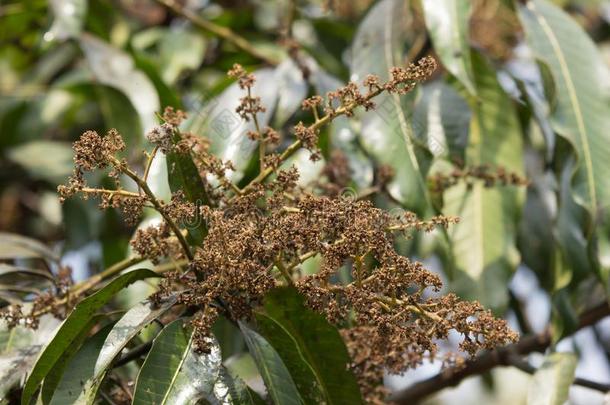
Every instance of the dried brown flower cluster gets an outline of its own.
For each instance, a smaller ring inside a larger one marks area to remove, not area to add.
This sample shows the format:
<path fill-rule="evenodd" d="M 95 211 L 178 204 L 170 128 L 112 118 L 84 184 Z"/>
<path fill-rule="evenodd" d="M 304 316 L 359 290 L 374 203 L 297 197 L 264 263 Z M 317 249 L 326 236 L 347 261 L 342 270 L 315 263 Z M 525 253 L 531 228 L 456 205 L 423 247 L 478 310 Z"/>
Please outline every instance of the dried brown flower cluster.
<path fill-rule="evenodd" d="M 70 297 L 69 290 L 73 285 L 72 274 L 71 268 L 66 266 L 61 266 L 53 279 L 53 288 L 48 290 L 34 293 L 35 297 L 31 302 L 30 308 L 24 312 L 24 305 L 20 304 L 12 304 L 0 311 L 0 320 L 4 320 L 9 329 L 19 325 L 34 329 L 38 327 L 41 315 L 45 313 L 50 313 L 58 319 L 64 319 L 67 314 L 72 308 L 74 304 L 74 297 Z"/>
<path fill-rule="evenodd" d="M 262 106 L 260 97 L 251 95 L 251 90 L 256 80 L 254 75 L 246 72 L 242 66 L 238 64 L 234 64 L 233 68 L 228 71 L 228 75 L 233 78 L 238 78 L 239 88 L 247 90 L 247 96 L 240 98 L 240 103 L 236 110 L 236 111 L 241 117 L 247 121 L 252 120 L 250 119 L 256 120 L 256 115 L 260 112 L 265 112 L 266 108 Z"/>
<path fill-rule="evenodd" d="M 508 185 L 519 186 L 528 186 L 530 183 L 528 179 L 516 173 L 508 172 L 502 167 L 493 168 L 489 165 L 485 164 L 483 165 L 468 167 L 463 169 L 457 168 L 448 175 L 440 173 L 437 173 L 429 177 L 432 192 L 439 193 L 463 181 L 470 187 L 475 179 L 482 181 L 485 187 L 492 187 L 498 185 L 504 186 Z"/>
<path fill-rule="evenodd" d="M 398 254 L 394 248 L 395 238 L 407 236 L 413 231 L 428 231 L 455 223 L 457 218 L 438 216 L 424 222 L 410 212 L 395 216 L 377 208 L 364 198 L 335 198 L 350 181 L 346 157 L 334 152 L 324 171 L 328 183 L 314 189 L 328 196 L 315 195 L 297 188 L 297 169 L 279 170 L 279 166 L 301 147 L 311 150 L 313 159 L 319 158 L 318 135 L 321 127 L 341 115 L 352 116 L 356 107 L 375 108 L 374 97 L 383 92 L 403 94 L 430 75 L 437 65 L 433 58 L 425 58 L 416 64 L 390 70 L 390 80 L 383 82 L 376 76 L 368 76 L 363 83 L 365 94 L 355 82 L 328 94 L 325 101 L 318 95 L 303 101 L 303 108 L 312 112 L 313 124 L 298 122 L 293 130 L 296 140 L 280 153 L 266 153 L 269 147 L 278 143 L 279 135 L 273 129 L 259 127 L 257 113 L 264 111 L 259 98 L 250 93 L 256 78 L 236 64 L 229 73 L 247 93 L 236 110 L 244 119 L 253 121 L 256 129 L 247 135 L 260 143 L 260 173 L 242 189 L 225 176 L 234 166 L 209 153 L 207 139 L 178 131 L 185 114 L 169 109 L 164 112 L 162 125 L 147 134 L 148 140 L 156 146 L 141 176 L 116 154 L 125 147 L 116 130 L 103 137 L 90 131 L 74 144 L 76 169 L 68 185 L 58 188 L 63 199 L 78 192 L 102 198 L 102 208 L 119 207 L 136 219 L 143 206 L 150 206 L 162 215 L 163 221 L 158 225 L 137 231 L 132 246 L 139 255 L 157 263 L 166 258 L 187 260 L 187 271 L 170 271 L 152 299 L 157 300 L 169 294 L 177 294 L 180 302 L 196 311 L 192 323 L 196 330 L 198 350 L 206 350 L 206 338 L 212 325 L 220 314 L 234 320 L 249 318 L 268 290 L 278 285 L 292 285 L 305 296 L 307 305 L 341 328 L 353 360 L 351 367 L 358 377 L 363 393 L 370 403 L 383 397 L 380 381 L 384 370 L 399 373 L 437 355 L 437 340 L 446 338 L 451 330 L 463 335 L 461 349 L 470 355 L 514 340 L 516 336 L 503 321 L 494 318 L 478 304 L 460 301 L 455 295 L 438 296 L 442 284 L 438 276 L 424 269 L 422 265 Z M 198 168 L 208 201 L 199 209 L 181 193 L 175 193 L 169 202 L 160 201 L 148 188 L 146 179 L 151 160 L 156 150 L 189 154 Z M 87 188 L 82 171 L 110 167 L 117 186 L 115 190 Z M 184 225 L 198 216 L 206 223 L 207 237 L 202 245 L 191 246 L 186 242 Z M 316 255 L 322 260 L 317 274 L 305 276 L 302 270 L 303 263 Z M 379 169 L 376 190 L 381 190 L 394 173 L 388 167 Z M 138 188 L 137 192 L 123 190 L 119 181 L 119 173 L 131 178 Z M 353 281 L 348 284 L 337 283 L 337 273 L 347 267 Z M 208 182 L 210 175 L 219 181 L 217 187 Z"/>
<path fill-rule="evenodd" d="M 295 285 L 303 295 L 311 308 L 326 315 L 329 320 L 343 328 L 349 347 L 367 346 L 365 358 L 360 350 L 352 350 L 355 356 L 352 367 L 361 380 L 363 392 L 372 399 L 381 392 L 378 388 L 384 370 L 399 373 L 437 355 L 437 339 L 447 339 L 449 331 L 453 330 L 463 335 L 462 350 L 470 354 L 515 340 L 516 336 L 502 320 L 495 319 L 477 303 L 463 302 L 453 295 L 434 297 L 429 292 L 438 292 L 441 286 L 438 276 L 424 269 L 422 265 L 396 253 L 393 246 L 396 235 L 410 229 L 430 230 L 435 226 L 447 226 L 456 219 L 438 216 L 429 221 L 421 221 L 409 213 L 400 218 L 395 218 L 366 201 L 354 201 L 301 194 L 294 199 L 286 197 L 286 191 L 294 191 L 294 172 L 284 175 L 253 192 L 234 200 L 231 208 L 205 209 L 210 231 L 205 244 L 198 249 L 190 267 L 191 273 L 198 276 L 185 280 L 182 274 L 174 273 L 166 279 L 159 296 L 174 293 L 176 283 L 186 283 L 187 289 L 179 295 L 182 303 L 204 309 L 193 324 L 203 338 L 216 317 L 223 310 L 234 319 L 249 318 L 253 308 L 259 304 L 268 290 L 279 284 Z M 322 258 L 319 271 L 315 275 L 302 277 L 300 265 L 315 254 Z M 337 272 L 346 264 L 350 268 L 353 282 L 347 285 L 335 284 Z"/>

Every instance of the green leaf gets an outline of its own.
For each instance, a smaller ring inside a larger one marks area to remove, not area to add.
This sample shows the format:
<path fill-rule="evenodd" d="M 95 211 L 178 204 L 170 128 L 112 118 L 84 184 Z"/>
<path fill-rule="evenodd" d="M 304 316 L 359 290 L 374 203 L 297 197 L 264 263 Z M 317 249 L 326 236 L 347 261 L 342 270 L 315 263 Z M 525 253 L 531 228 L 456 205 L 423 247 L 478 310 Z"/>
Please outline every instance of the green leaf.
<path fill-rule="evenodd" d="M 104 118 L 104 122 L 107 128 L 115 128 L 121 133 L 126 142 L 130 147 L 135 148 L 141 145 L 142 126 L 136 109 L 125 94 L 115 88 L 104 85 L 93 85 L 92 89 L 94 96 L 99 104 L 100 109 Z"/>
<path fill-rule="evenodd" d="M 353 374 L 348 371 L 349 355 L 342 339 L 337 329 L 326 321 L 324 317 L 306 308 L 303 303 L 303 298 L 294 289 L 282 288 L 270 292 L 265 298 L 264 313 L 256 312 L 257 325 L 263 335 L 279 354 L 290 372 L 303 399 L 308 403 L 340 404 L 345 403 L 355 404 L 362 403 L 359 387 Z"/>
<path fill-rule="evenodd" d="M 588 241 L 585 235 L 584 230 L 589 219 L 585 208 L 577 204 L 571 191 L 570 182 L 576 163 L 573 157 L 567 159 L 560 174 L 559 207 L 556 222 L 556 236 L 561 249 L 561 261 L 555 268 L 555 279 L 562 272 L 564 282 L 555 281 L 554 290 L 567 286 L 574 279 L 574 286 L 589 274 L 593 274 L 594 269 L 588 251 Z"/>
<path fill-rule="evenodd" d="M 396 174 L 388 186 L 389 193 L 409 209 L 422 214 L 428 206 L 428 193 L 424 178 L 430 158 L 426 145 L 422 145 L 415 137 L 410 118 L 413 100 L 413 92 L 404 96 L 384 93 L 375 98 L 376 110 L 362 113 L 361 142 L 366 151 L 381 164 L 388 164 L 394 168 Z M 383 80 L 388 79 L 390 67 L 403 65 L 402 50 L 409 39 L 405 27 L 413 23 L 413 17 L 407 10 L 405 2 L 397 0 L 382 0 L 374 5 L 359 26 L 352 45 L 353 55 L 351 70 L 352 80 L 361 81 L 368 74 L 375 74 Z"/>
<path fill-rule="evenodd" d="M 231 403 L 231 399 L 221 378 L 222 360 L 219 346 L 215 340 L 211 341 L 210 354 L 199 354 L 195 352 L 193 344 L 194 333 L 192 327 L 184 327 L 185 319 L 178 319 L 166 326 L 155 339 L 152 347 L 139 373 L 136 383 L 133 402 L 134 405 L 145 404 L 161 404 L 195 403 L 199 400 L 206 400 L 212 403 Z"/>
<path fill-rule="evenodd" d="M 442 1 L 434 0 L 422 0 L 425 22 L 436 52 L 439 56 L 445 68 L 461 82 L 472 95 L 477 94 L 473 80 L 472 65 L 468 40 L 469 34 L 469 19 L 471 11 L 471 0 L 446 0 Z"/>
<path fill-rule="evenodd" d="M 81 384 L 76 387 L 71 387 L 69 393 L 73 398 L 77 398 L 84 403 L 89 403 L 95 397 L 101 383 L 105 376 L 108 369 L 114 360 L 131 340 L 147 325 L 166 311 L 176 302 L 176 298 L 173 296 L 163 302 L 157 308 L 152 308 L 150 303 L 146 301 L 135 306 L 128 311 L 106 334 L 105 338 L 100 344 L 92 361 L 93 370 L 84 376 L 79 377 Z"/>
<path fill-rule="evenodd" d="M 140 70 L 146 74 L 155 87 L 160 101 L 161 110 L 167 106 L 171 106 L 178 109 L 184 109 L 181 101 L 177 95 L 177 89 L 169 87 L 162 79 L 153 61 L 152 61 L 142 52 L 134 50 L 133 55 L 135 66 Z"/>
<path fill-rule="evenodd" d="M 8 276 L 18 274 L 22 274 L 34 277 L 42 278 L 48 280 L 53 280 L 54 275 L 48 270 L 43 270 L 31 268 L 19 267 L 4 263 L 0 263 L 0 278 L 4 278 L 4 276 Z"/>
<path fill-rule="evenodd" d="M 29 172 L 32 177 L 42 179 L 47 181 L 54 185 L 62 183 L 72 172 L 74 166 L 72 159 L 73 154 L 70 143 L 44 140 L 36 140 L 22 144 L 10 149 L 7 154 L 10 159 L 24 168 Z"/>
<path fill-rule="evenodd" d="M 51 405 L 77 404 L 81 405 L 94 403 L 97 390 L 96 383 L 93 378 L 95 361 L 109 332 L 113 329 L 113 325 L 108 325 L 86 341 L 68 362 L 62 377 L 57 386 L 50 402 Z"/>
<path fill-rule="evenodd" d="M 202 62 L 205 53 L 206 45 L 205 39 L 199 32 L 191 32 L 184 28 L 186 26 L 179 26 L 168 30 L 161 38 L 159 45 L 161 76 L 166 83 L 170 84 L 174 84 L 184 70 L 188 69 L 193 70 L 199 67 Z"/>
<path fill-rule="evenodd" d="M 255 361 L 265 384 L 272 402 L 277 405 L 300 404 L 304 403 L 297 389 L 289 371 L 279 355 L 269 342 L 259 334 L 240 321 L 239 325 L 249 350 Z"/>
<path fill-rule="evenodd" d="M 484 306 L 497 310 L 504 308 L 508 301 L 506 285 L 519 262 L 519 254 L 515 246 L 516 232 L 524 191 L 521 187 L 497 185 L 487 189 L 481 180 L 475 180 L 470 188 L 464 181 L 444 191 L 443 214 L 460 217 L 460 222 L 448 229 L 456 266 L 460 272 L 456 274 L 455 289 L 466 298 L 479 300 Z M 466 166 L 488 165 L 494 168 L 503 167 L 507 172 L 523 173 L 523 152 L 520 126 L 513 105 L 498 83 L 494 72 L 478 54 L 473 54 L 473 63 L 475 82 L 479 99 L 472 107 L 473 113 L 470 128 L 470 138 L 466 153 Z"/>
<path fill-rule="evenodd" d="M 415 106 L 413 118 L 413 126 L 417 137 L 427 144 L 429 149 L 435 157 L 444 157 L 453 160 L 464 161 L 464 155 L 468 140 L 468 135 L 471 116 L 471 111 L 468 104 L 457 91 L 447 84 L 441 81 L 436 81 L 420 87 L 420 95 Z"/>
<path fill-rule="evenodd" d="M 90 34 L 84 34 L 79 37 L 80 45 L 84 52 L 91 70 L 98 81 L 103 84 L 117 89 L 127 97 L 137 112 L 143 129 L 147 130 L 153 127 L 155 123 L 155 114 L 160 108 L 158 95 L 154 86 L 145 74 L 135 68 L 134 62 L 130 55 Z"/>
<path fill-rule="evenodd" d="M 593 217 L 608 216 L 607 205 L 610 200 L 610 161 L 608 157 L 610 153 L 610 114 L 607 89 L 608 79 L 607 66 L 592 40 L 575 20 L 556 6 L 545 0 L 532 0 L 520 8 L 519 14 L 526 33 L 527 41 L 537 57 L 546 63 L 552 73 L 557 90 L 557 105 L 551 116 L 551 123 L 554 130 L 570 142 L 578 154 L 578 164 L 572 178 L 572 188 L 576 201 L 587 209 Z"/>
<path fill-rule="evenodd" d="M 209 201 L 203 181 L 195 164 L 190 153 L 191 152 L 183 153 L 172 151 L 167 154 L 168 183 L 173 194 L 181 190 L 184 193 L 186 200 L 194 204 L 198 207 L 202 205 L 209 205 Z M 181 224 L 186 228 L 195 245 L 201 246 L 207 233 L 207 223 L 197 214 L 194 219 L 194 223 L 186 222 Z"/>
<path fill-rule="evenodd" d="M 242 405 L 264 405 L 266 402 L 259 397 L 254 391 L 247 386 L 243 380 L 238 377 L 231 375 L 227 369 L 223 366 L 220 370 L 219 377 L 215 385 L 214 390 L 216 397 L 220 402 L 221 404 Z"/>
<path fill-rule="evenodd" d="M 156 273 L 147 269 L 138 269 L 120 275 L 100 290 L 80 302 L 74 309 L 63 323 L 53 338 L 41 353 L 25 384 L 22 395 L 22 404 L 27 405 L 42 381 L 69 348 L 75 349 L 71 346 L 77 339 L 79 335 L 90 326 L 89 320 L 119 291 L 135 281 L 153 277 L 161 277 Z"/>
<path fill-rule="evenodd" d="M 90 331 L 102 318 L 102 314 L 96 314 L 89 318 L 85 327 L 83 327 L 77 337 L 72 340 L 71 345 L 72 350 L 66 350 L 49 371 L 44 378 L 40 392 L 39 401 L 44 405 L 50 404 L 52 397 L 72 359 L 76 353 L 76 352 L 86 340 Z"/>
<path fill-rule="evenodd" d="M 568 399 L 568 394 L 570 386 L 574 379 L 575 370 L 577 363 L 577 359 L 575 355 L 571 353 L 552 353 L 546 357 L 544 362 L 534 375 L 530 385 L 527 397 L 527 405 L 563 405 Z"/>
<path fill-rule="evenodd" d="M 103 343 L 96 360 L 95 365 L 95 370 L 93 377 L 97 379 L 102 378 L 105 372 L 117 355 L 119 355 L 129 341 L 135 337 L 144 327 L 170 309 L 176 301 L 176 296 L 171 296 L 158 305 L 153 306 L 149 301 L 145 301 L 133 307 L 123 315 L 119 321 L 114 326 Z"/>
<path fill-rule="evenodd" d="M 50 249 L 39 241 L 30 238 L 15 234 L 3 232 L 0 232 L 0 259 L 34 259 L 41 258 L 46 259 L 52 262 L 59 262 L 59 257 Z"/>
<path fill-rule="evenodd" d="M 44 36 L 45 41 L 58 40 L 64 40 L 76 37 L 81 33 L 85 20 L 87 12 L 87 0 L 51 0 L 50 5 L 54 16 L 53 23 L 50 29 Z"/>
<path fill-rule="evenodd" d="M 528 187 L 526 199 L 518 232 L 518 244 L 523 263 L 536 273 L 541 284 L 547 290 L 553 290 L 556 283 L 553 273 L 549 270 L 554 268 L 554 255 L 557 247 L 555 243 L 553 209 L 551 203 L 555 197 L 553 183 L 555 183 L 552 174 L 548 173 L 544 176 L 534 177 L 532 184 Z"/>

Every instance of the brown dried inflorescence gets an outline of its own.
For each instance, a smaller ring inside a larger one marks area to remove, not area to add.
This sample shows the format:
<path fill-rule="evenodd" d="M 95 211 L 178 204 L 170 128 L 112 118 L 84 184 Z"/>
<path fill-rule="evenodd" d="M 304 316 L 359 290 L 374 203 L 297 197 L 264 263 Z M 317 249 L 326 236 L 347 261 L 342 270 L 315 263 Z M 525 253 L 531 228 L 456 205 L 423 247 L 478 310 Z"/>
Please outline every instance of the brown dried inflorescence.
<path fill-rule="evenodd" d="M 131 244 L 137 254 L 156 263 L 167 258 L 172 263 L 186 259 L 187 271 L 169 271 L 152 301 L 157 301 L 170 294 L 178 295 L 179 302 L 197 312 L 192 319 L 198 350 L 206 351 L 211 326 L 221 314 L 232 320 L 248 319 L 269 290 L 279 285 L 291 285 L 304 295 L 307 305 L 339 327 L 352 357 L 351 368 L 358 377 L 362 391 L 368 402 L 380 401 L 384 394 L 380 384 L 384 371 L 399 373 L 437 356 L 439 339 L 446 339 L 451 330 L 462 335 L 461 350 L 470 355 L 514 340 L 516 336 L 502 320 L 495 319 L 477 303 L 463 302 L 453 295 L 440 295 L 441 279 L 418 263 L 396 253 L 395 240 L 419 231 L 429 232 L 456 222 L 457 218 L 437 216 L 425 221 L 408 212 L 393 216 L 363 198 L 341 198 L 342 190 L 350 183 L 350 169 L 345 155 L 333 152 L 323 174 L 327 182 L 318 182 L 314 188 L 327 196 L 307 192 L 297 187 L 298 173 L 295 168 L 281 170 L 280 166 L 300 147 L 311 151 L 313 160 L 319 158 L 318 135 L 321 127 L 340 115 L 352 116 L 356 107 L 375 108 L 373 98 L 383 92 L 403 94 L 430 75 L 437 65 L 433 58 L 425 58 L 416 64 L 394 68 L 389 73 L 391 79 L 383 83 L 377 76 L 368 76 L 363 83 L 365 94 L 355 82 L 329 93 L 326 101 L 317 95 L 304 101 L 302 108 L 312 110 L 313 124 L 297 123 L 293 129 L 296 141 L 280 153 L 267 153 L 267 148 L 279 142 L 279 134 L 272 129 L 258 127 L 257 114 L 265 109 L 251 92 L 256 78 L 236 64 L 229 73 L 247 93 L 236 110 L 243 118 L 254 122 L 256 129 L 246 135 L 260 143 L 260 173 L 241 190 L 226 174 L 234 169 L 231 162 L 224 162 L 210 153 L 208 140 L 177 130 L 185 114 L 168 108 L 163 115 L 163 123 L 146 137 L 162 151 L 174 151 L 190 155 L 198 170 L 209 201 L 202 208 L 188 201 L 182 192 L 175 193 L 169 203 L 157 199 L 146 185 L 146 177 L 152 156 L 148 160 L 143 178 L 114 155 L 125 147 L 119 134 L 112 130 L 105 138 L 89 131 L 75 145 L 77 167 L 67 186 L 59 187 L 62 199 L 77 192 L 102 197 L 102 207 L 118 207 L 134 216 L 145 206 L 155 208 L 163 218 L 160 224 L 137 230 Z M 88 189 L 83 178 L 83 171 L 110 166 L 117 190 Z M 185 225 L 196 220 L 205 221 L 207 234 L 203 245 L 187 246 Z M 382 192 L 394 173 L 389 167 L 378 169 L 375 190 Z M 138 192 L 128 192 L 120 188 L 119 174 L 127 175 L 137 183 Z M 303 264 L 315 256 L 321 260 L 317 273 L 304 276 Z M 338 284 L 340 269 L 348 269 L 352 282 Z M 21 316 L 16 313 L 7 315 L 9 320 Z"/>
<path fill-rule="evenodd" d="M 436 226 L 447 226 L 457 220 L 440 216 L 423 222 L 411 214 L 396 218 L 375 207 L 368 201 L 355 201 L 315 196 L 301 193 L 294 198 L 284 197 L 286 191 L 294 191 L 294 177 L 280 176 L 278 180 L 234 200 L 232 206 L 206 210 L 209 232 L 206 243 L 198 249 L 189 269 L 199 276 L 187 281 L 188 289 L 179 296 L 183 303 L 202 308 L 225 308 L 233 319 L 249 318 L 253 308 L 259 305 L 268 290 L 279 284 L 293 284 L 305 296 L 308 306 L 324 315 L 332 322 L 344 329 L 344 336 L 354 357 L 352 368 L 360 378 L 364 393 L 371 398 L 383 392 L 378 387 L 384 370 L 399 373 L 436 356 L 438 350 L 436 340 L 447 338 L 451 329 L 464 337 L 461 349 L 470 355 L 515 340 L 516 336 L 502 320 L 495 319 L 477 303 L 463 302 L 453 295 L 433 296 L 429 292 L 438 292 L 442 286 L 439 277 L 394 250 L 394 241 L 398 233 L 408 229 L 430 230 Z M 300 267 L 306 259 L 318 254 L 322 259 L 319 271 L 314 275 L 301 277 Z M 221 311 L 205 312 L 193 323 L 201 336 L 207 336 L 206 328 Z M 346 285 L 334 283 L 337 273 L 343 266 L 348 266 L 354 281 Z M 179 282 L 180 274 L 174 274 L 167 284 Z M 355 348 L 365 344 L 367 356 Z"/>
<path fill-rule="evenodd" d="M 471 187 L 476 180 L 482 181 L 484 187 L 488 188 L 493 187 L 498 185 L 503 186 L 528 186 L 530 183 L 528 179 L 514 172 L 508 172 L 505 168 L 501 167 L 494 168 L 484 163 L 483 165 L 473 166 L 465 168 L 456 168 L 449 174 L 437 173 L 430 177 L 429 181 L 431 185 L 431 192 L 440 193 L 447 189 L 456 185 L 461 181 L 466 183 L 467 187 Z"/>

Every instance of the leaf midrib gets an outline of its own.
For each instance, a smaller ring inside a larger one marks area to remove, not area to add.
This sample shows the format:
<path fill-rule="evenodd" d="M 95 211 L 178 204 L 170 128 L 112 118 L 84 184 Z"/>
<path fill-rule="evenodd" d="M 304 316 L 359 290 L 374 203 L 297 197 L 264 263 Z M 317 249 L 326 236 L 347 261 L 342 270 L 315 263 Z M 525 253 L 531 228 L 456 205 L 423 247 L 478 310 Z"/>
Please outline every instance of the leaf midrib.
<path fill-rule="evenodd" d="M 183 353 L 177 367 L 176 368 L 169 385 L 168 384 L 167 390 L 162 400 L 161 404 L 166 404 L 168 399 L 169 393 L 170 393 L 181 370 L 187 357 L 190 353 L 192 342 L 193 332 L 191 332 L 187 346 L 183 352 Z"/>
<path fill-rule="evenodd" d="M 310 369 L 320 387 L 322 388 L 325 398 L 328 402 L 330 404 L 334 403 L 331 398 L 329 394 L 329 388 L 320 377 L 321 372 L 317 366 L 311 360 L 313 356 L 303 341 L 294 336 L 288 329 L 271 317 L 263 314 L 265 316 L 281 328 L 295 344 L 299 355 L 303 361 Z M 285 321 L 290 322 L 286 318 Z"/>
<path fill-rule="evenodd" d="M 588 189 L 591 200 L 593 211 L 596 212 L 597 200 L 595 185 L 595 181 L 593 173 L 593 167 L 589 143 L 586 134 L 586 130 L 579 101 L 577 96 L 575 87 L 568 67 L 567 62 L 556 37 L 553 32 L 546 19 L 537 9 L 533 2 L 528 2 L 527 6 L 532 12 L 538 21 L 542 29 L 548 38 L 551 46 L 555 52 L 568 92 L 568 96 L 573 107 L 577 123 L 579 140 L 583 146 L 583 157 L 587 169 Z"/>

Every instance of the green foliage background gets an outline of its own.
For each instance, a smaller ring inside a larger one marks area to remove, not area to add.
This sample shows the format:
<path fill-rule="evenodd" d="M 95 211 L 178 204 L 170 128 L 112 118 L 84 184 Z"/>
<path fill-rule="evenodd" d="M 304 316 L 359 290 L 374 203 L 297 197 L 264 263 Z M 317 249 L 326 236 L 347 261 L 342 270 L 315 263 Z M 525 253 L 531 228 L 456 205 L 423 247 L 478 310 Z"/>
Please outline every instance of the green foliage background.
<path fill-rule="evenodd" d="M 481 302 L 500 316 L 516 316 L 518 328 L 525 334 L 533 332 L 519 298 L 508 288 L 518 267 L 529 269 L 552 303 L 551 314 L 541 315 L 551 326 L 554 343 L 578 329 L 578 315 L 607 299 L 610 264 L 610 106 L 608 96 L 608 3 L 591 1 L 426 0 L 334 1 L 327 6 L 315 1 L 199 1 L 192 13 L 247 38 L 251 53 L 169 10 L 159 1 L 28 0 L 0 3 L 0 231 L 0 260 L 41 258 L 51 263 L 72 252 L 91 264 L 75 275 L 81 279 L 126 258 L 133 229 L 124 225 L 115 211 L 98 212 L 95 202 L 72 200 L 60 207 L 54 188 L 72 173 L 71 143 L 86 129 L 118 128 L 134 152 L 147 147 L 142 136 L 155 122 L 155 113 L 170 105 L 189 112 L 186 129 L 210 138 L 213 153 L 236 164 L 235 178 L 245 183 L 254 176 L 252 146 L 243 135 L 248 126 L 233 114 L 241 91 L 223 73 L 236 62 L 255 72 L 259 81 L 253 90 L 268 107 L 260 122 L 286 130 L 303 115 L 299 103 L 310 94 L 326 92 L 371 73 L 387 78 L 389 68 L 428 54 L 435 55 L 442 67 L 431 80 L 405 96 L 385 94 L 376 100 L 379 110 L 359 113 L 355 120 L 337 119 L 322 137 L 321 146 L 325 159 L 337 148 L 347 154 L 352 176 L 351 189 L 360 193 L 372 184 L 374 168 L 387 163 L 397 172 L 389 186 L 392 198 L 376 197 L 377 207 L 407 209 L 426 217 L 439 213 L 460 216 L 461 222 L 446 231 L 418 237 L 400 247 L 402 254 L 436 260 L 450 290 Z M 169 403 L 185 392 L 219 402 L 219 383 L 237 403 L 260 403 L 263 399 L 242 380 L 260 374 L 273 403 L 316 403 L 323 397 L 329 403 L 357 403 L 359 396 L 353 377 L 340 368 L 349 360 L 335 328 L 303 309 L 298 295 L 280 290 L 257 316 L 259 330 L 217 324 L 215 351 L 206 356 L 191 354 L 191 333 L 176 320 L 158 333 L 152 320 L 160 315 L 128 311 L 117 323 L 126 322 L 130 332 L 116 337 L 110 322 L 91 336 L 90 316 L 113 298 L 116 309 L 133 310 L 153 289 L 142 281 L 114 296 L 125 285 L 151 275 L 140 269 L 125 280 L 117 279 L 81 303 L 50 341 L 57 324 L 46 319 L 38 331 L 16 330 L 2 334 L 0 364 L 19 364 L 11 378 L 0 381 L 0 396 L 21 385 L 25 404 L 43 381 L 40 395 L 44 403 L 93 403 L 108 368 L 121 349 L 156 339 L 139 372 L 133 364 L 120 369 L 125 379 L 137 376 L 134 403 L 152 403 L 149 394 Z M 525 401 L 538 404 L 563 403 L 575 374 L 576 356 L 554 353 L 547 356 L 534 381 Z M 481 182 L 461 183 L 440 193 L 431 192 L 430 175 L 483 164 L 528 177 L 529 187 L 485 187 Z M 205 199 L 193 185 L 192 164 L 172 155 L 154 162 L 149 185 L 161 197 L 186 186 L 194 199 Z M 293 60 L 280 42 L 287 23 L 294 39 L 300 44 L 299 59 Z M 298 157 L 293 160 L 306 180 L 319 176 L 322 163 L 312 164 Z M 16 283 L 14 267 L 0 267 L 1 285 Z M 210 378 L 197 386 L 188 375 L 205 370 Z M 44 241 L 52 250 L 33 241 L 18 242 L 9 232 Z M 74 385 L 68 370 L 82 370 L 83 384 Z M 109 335 L 118 346 L 102 357 Z M 304 78 L 297 63 L 305 63 L 310 74 Z M 127 151 L 126 159 L 137 161 L 143 157 Z M 165 375 L 157 375 L 155 363 L 163 364 Z M 201 241 L 201 228 L 189 236 Z"/>

